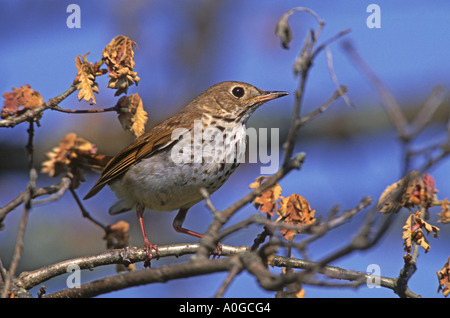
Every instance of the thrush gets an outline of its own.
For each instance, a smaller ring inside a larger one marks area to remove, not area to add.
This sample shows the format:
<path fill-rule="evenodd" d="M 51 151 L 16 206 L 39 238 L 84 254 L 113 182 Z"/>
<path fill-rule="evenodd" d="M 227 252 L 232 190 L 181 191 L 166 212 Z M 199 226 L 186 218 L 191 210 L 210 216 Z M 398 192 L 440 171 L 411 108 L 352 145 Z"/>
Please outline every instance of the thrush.
<path fill-rule="evenodd" d="M 265 102 L 287 95 L 285 91 L 265 91 L 243 82 L 228 81 L 215 84 L 202 93 L 179 112 L 156 126 L 135 140 L 111 159 L 105 167 L 99 179 L 83 199 L 88 199 L 96 194 L 107 184 L 119 199 L 109 210 L 110 215 L 132 210 L 136 211 L 144 239 L 144 244 L 147 256 L 146 265 L 152 259 L 152 249 L 159 255 L 157 244 L 151 244 L 146 234 L 143 218 L 145 209 L 160 211 L 179 210 L 173 222 L 174 229 L 179 232 L 202 238 L 202 234 L 182 227 L 188 210 L 203 199 L 200 189 L 204 188 L 211 194 L 220 188 L 243 160 L 246 144 L 246 123 L 254 111 Z"/>

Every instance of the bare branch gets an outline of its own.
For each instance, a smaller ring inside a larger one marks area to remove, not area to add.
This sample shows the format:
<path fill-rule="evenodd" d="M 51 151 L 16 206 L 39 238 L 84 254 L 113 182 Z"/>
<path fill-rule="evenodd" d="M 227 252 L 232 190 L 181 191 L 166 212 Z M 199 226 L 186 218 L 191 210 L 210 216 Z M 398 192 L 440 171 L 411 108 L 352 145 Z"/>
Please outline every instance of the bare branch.
<path fill-rule="evenodd" d="M 402 112 L 398 103 L 381 80 L 363 59 L 349 41 L 346 41 L 343 46 L 348 55 L 352 61 L 363 74 L 365 75 L 375 88 L 380 96 L 384 107 L 399 135 L 402 140 L 406 141 L 410 139 L 410 135 L 408 129 L 408 123 Z"/>
<path fill-rule="evenodd" d="M 71 259 L 54 264 L 29 272 L 22 272 L 18 279 L 18 285 L 23 288 L 29 289 L 37 285 L 54 277 L 65 274 L 69 265 L 76 265 L 83 269 L 90 269 L 100 266 L 115 264 L 122 264 L 127 265 L 145 260 L 146 254 L 144 249 L 133 247 L 128 247 L 121 249 L 116 249 L 96 255 Z M 160 258 L 167 257 L 178 257 L 184 255 L 196 253 L 200 244 L 173 244 L 175 245 L 159 246 Z M 222 245 L 222 256 L 230 256 L 244 252 L 249 249 L 244 246 L 236 246 Z"/>
<path fill-rule="evenodd" d="M 74 114 L 81 114 L 100 113 L 109 112 L 118 110 L 118 105 L 112 107 L 101 109 L 93 109 L 77 110 L 73 110 L 62 108 L 63 107 L 55 106 L 51 107 L 51 109 L 60 112 Z"/>
<path fill-rule="evenodd" d="M 31 202 L 32 205 L 36 205 L 52 201 L 57 200 L 65 193 L 71 184 L 71 180 L 64 176 L 59 184 L 36 189 L 32 194 L 31 200 L 32 199 L 45 195 L 56 194 L 46 199 Z M 24 190 L 26 191 L 21 192 L 17 197 L 4 206 L 0 208 L 0 224 L 4 222 L 5 216 L 27 200 L 30 194 L 28 190 Z"/>
<path fill-rule="evenodd" d="M 240 209 L 252 201 L 263 192 L 273 186 L 287 174 L 292 170 L 300 168 L 305 158 L 305 154 L 299 154 L 288 163 L 288 165 L 281 168 L 271 177 L 248 194 L 236 202 L 228 208 L 216 214 L 212 222 L 204 236 L 201 240 L 201 246 L 195 258 L 203 259 L 207 258 L 211 251 L 215 249 L 219 240 L 218 232 L 223 225 Z"/>
<path fill-rule="evenodd" d="M 430 121 L 433 115 L 437 109 L 442 103 L 446 97 L 441 87 L 437 85 L 424 103 L 414 119 L 411 124 L 411 132 L 410 130 L 411 137 L 414 137 L 421 132 Z"/>
<path fill-rule="evenodd" d="M 347 92 L 347 87 L 345 86 L 340 86 L 337 91 L 335 91 L 332 97 L 322 105 L 318 108 L 309 114 L 299 118 L 296 124 L 297 129 L 301 128 L 301 127 L 314 118 L 318 115 L 322 113 L 336 100 L 340 97 L 345 95 Z"/>
<path fill-rule="evenodd" d="M 243 268 L 242 268 L 241 264 L 237 263 L 235 263 L 231 268 L 227 277 L 223 283 L 220 287 L 215 296 L 217 298 L 223 297 L 223 295 L 235 277 L 241 272 Z"/>
<path fill-rule="evenodd" d="M 106 235 L 107 234 L 109 233 L 109 228 L 97 220 L 93 218 L 90 214 L 85 208 L 75 191 L 71 186 L 69 189 L 76 202 L 82 213 L 82 216 L 101 228 L 102 228 Z"/>
<path fill-rule="evenodd" d="M 274 266 L 287 267 L 308 270 L 315 270 L 319 267 L 320 268 L 317 272 L 326 276 L 329 278 L 342 280 L 357 281 L 366 283 L 368 279 L 373 278 L 373 275 L 363 272 L 356 271 L 328 265 L 324 266 L 320 266 L 315 262 L 292 258 L 288 258 L 279 256 L 274 256 L 271 260 L 270 265 Z M 381 276 L 379 277 L 380 286 L 391 289 L 397 293 L 397 279 Z M 407 297 L 416 298 L 421 296 L 414 293 L 407 288 L 404 292 Z M 308 284 L 308 280 L 304 283 Z"/>
<path fill-rule="evenodd" d="M 331 51 L 327 45 L 325 48 L 325 50 L 327 58 L 327 62 L 330 75 L 331 78 L 335 85 L 339 91 L 340 94 L 344 100 L 347 105 L 350 106 L 355 107 L 346 93 L 347 89 L 344 91 L 343 87 L 347 88 L 345 87 L 347 86 L 341 86 L 341 85 L 338 80 L 334 70 L 332 54 Z"/>

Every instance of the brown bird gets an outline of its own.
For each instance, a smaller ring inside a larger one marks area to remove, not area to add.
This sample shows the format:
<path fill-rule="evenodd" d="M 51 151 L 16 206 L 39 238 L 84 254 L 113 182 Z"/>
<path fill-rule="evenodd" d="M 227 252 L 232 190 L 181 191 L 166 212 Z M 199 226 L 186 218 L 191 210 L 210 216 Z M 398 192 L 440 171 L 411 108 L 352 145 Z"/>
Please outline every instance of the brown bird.
<path fill-rule="evenodd" d="M 92 197 L 108 184 L 120 200 L 109 208 L 110 215 L 136 209 L 143 235 L 147 257 L 147 266 L 152 257 L 152 248 L 158 253 L 157 245 L 151 244 L 147 237 L 143 220 L 144 208 L 160 211 L 168 211 L 179 210 L 173 222 L 173 226 L 176 231 L 202 238 L 202 234 L 181 227 L 189 208 L 204 199 L 199 190 L 204 187 L 210 194 L 219 189 L 242 161 L 246 145 L 246 122 L 253 112 L 265 102 L 289 94 L 282 91 L 264 91 L 244 82 L 227 81 L 211 86 L 179 112 L 138 138 L 109 161 L 95 185 L 87 194 L 84 199 Z"/>

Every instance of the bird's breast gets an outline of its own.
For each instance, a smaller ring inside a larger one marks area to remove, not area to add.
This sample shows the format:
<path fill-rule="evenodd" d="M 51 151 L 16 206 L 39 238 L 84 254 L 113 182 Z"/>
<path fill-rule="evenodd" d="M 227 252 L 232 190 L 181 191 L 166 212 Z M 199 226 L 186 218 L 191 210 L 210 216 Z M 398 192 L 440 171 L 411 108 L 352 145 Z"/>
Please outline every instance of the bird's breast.
<path fill-rule="evenodd" d="M 201 139 L 192 132 L 175 141 L 172 145 L 157 152 L 135 164 L 118 180 L 110 186 L 119 198 L 134 202 L 139 202 L 149 209 L 163 211 L 170 211 L 185 207 L 189 207 L 204 199 L 200 193 L 200 188 L 205 188 L 211 194 L 221 187 L 245 158 L 246 139 L 245 126 L 240 129 L 224 127 L 207 128 L 203 130 Z"/>

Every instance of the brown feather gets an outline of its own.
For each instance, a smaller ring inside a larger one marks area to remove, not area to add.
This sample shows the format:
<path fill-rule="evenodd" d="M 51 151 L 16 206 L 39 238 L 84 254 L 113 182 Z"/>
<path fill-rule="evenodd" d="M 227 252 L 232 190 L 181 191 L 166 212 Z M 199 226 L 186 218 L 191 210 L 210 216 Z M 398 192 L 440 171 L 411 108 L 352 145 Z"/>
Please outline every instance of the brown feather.
<path fill-rule="evenodd" d="M 185 109 L 156 126 L 148 132 L 138 138 L 109 161 L 103 171 L 101 176 L 93 187 L 86 195 L 83 199 L 88 199 L 97 193 L 107 184 L 127 171 L 132 165 L 149 156 L 162 148 L 171 144 L 172 131 L 177 128 L 184 128 L 189 129 L 193 127 L 193 121 L 201 119 L 202 114 L 190 112 Z"/>

